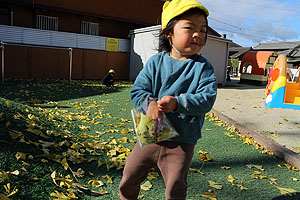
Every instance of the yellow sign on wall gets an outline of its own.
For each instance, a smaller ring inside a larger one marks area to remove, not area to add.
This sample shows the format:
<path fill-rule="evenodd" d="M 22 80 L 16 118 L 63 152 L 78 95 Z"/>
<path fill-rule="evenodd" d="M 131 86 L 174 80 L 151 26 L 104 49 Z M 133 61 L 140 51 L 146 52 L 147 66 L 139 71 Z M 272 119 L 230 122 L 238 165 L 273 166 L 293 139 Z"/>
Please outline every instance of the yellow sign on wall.
<path fill-rule="evenodd" d="M 119 40 L 115 38 L 106 38 L 106 51 L 109 51 L 118 52 L 119 46 Z"/>

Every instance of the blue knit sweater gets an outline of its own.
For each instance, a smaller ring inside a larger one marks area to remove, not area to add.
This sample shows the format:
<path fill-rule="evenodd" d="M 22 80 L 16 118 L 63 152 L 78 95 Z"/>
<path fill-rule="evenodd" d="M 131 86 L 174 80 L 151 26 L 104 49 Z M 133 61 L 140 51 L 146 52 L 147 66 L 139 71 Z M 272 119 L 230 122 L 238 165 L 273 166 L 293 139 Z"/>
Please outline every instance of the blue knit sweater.
<path fill-rule="evenodd" d="M 137 77 L 131 91 L 131 99 L 135 108 L 141 112 L 146 113 L 147 104 L 151 98 L 157 98 L 159 99 L 167 95 L 176 97 L 178 102 L 178 109 L 168 113 L 165 113 L 166 117 L 180 135 L 169 140 L 192 144 L 196 144 L 198 139 L 201 137 L 201 131 L 204 121 L 205 114 L 211 110 L 215 101 L 217 92 L 217 83 L 213 67 L 209 61 L 200 55 L 196 54 L 185 60 L 177 60 L 169 56 L 169 53 L 165 52 L 161 52 L 151 57 L 145 65 Z"/>

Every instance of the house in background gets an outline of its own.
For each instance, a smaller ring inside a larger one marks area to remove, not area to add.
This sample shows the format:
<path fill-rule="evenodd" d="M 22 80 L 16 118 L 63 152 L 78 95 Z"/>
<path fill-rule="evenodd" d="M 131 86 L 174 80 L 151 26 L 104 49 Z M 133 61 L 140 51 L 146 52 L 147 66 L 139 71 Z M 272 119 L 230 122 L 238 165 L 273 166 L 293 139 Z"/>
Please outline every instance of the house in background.
<path fill-rule="evenodd" d="M 116 79 L 128 80 L 130 41 L 128 35 L 130 30 L 149 26 L 157 24 L 161 13 L 161 9 L 164 2 L 160 0 L 137 0 L 123 1 L 101 0 L 33 0 L 0 0 L 0 41 L 4 42 L 5 54 L 4 58 L 5 64 L 5 78 L 68 78 L 70 73 L 69 71 L 70 47 L 72 54 L 72 79 L 102 79 L 109 69 L 112 68 L 116 71 Z"/>

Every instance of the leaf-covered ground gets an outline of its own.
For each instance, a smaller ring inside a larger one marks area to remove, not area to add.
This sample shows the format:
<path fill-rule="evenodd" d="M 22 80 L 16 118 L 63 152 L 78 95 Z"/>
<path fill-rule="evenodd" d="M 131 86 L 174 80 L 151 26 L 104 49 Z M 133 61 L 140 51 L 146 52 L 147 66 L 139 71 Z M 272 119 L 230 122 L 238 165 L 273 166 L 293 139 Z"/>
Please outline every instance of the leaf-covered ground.
<path fill-rule="evenodd" d="M 73 81 L 70 86 L 67 81 L 59 80 L 13 80 L 6 82 L 6 86 L 0 86 L 0 199 L 91 199 L 118 199 L 118 185 L 122 176 L 122 170 L 126 159 L 136 141 L 130 113 L 132 106 L 129 95 L 131 83 L 120 83 L 112 89 L 107 89 L 97 81 Z M 207 115 L 203 131 L 203 137 L 196 146 L 194 156 L 188 177 L 188 199 L 222 199 L 226 200 L 239 199 L 300 199 L 300 173 L 296 169 L 280 160 L 259 146 L 250 138 L 245 138 L 235 131 L 235 127 L 227 127 L 220 121 L 212 115 Z M 157 200 L 164 199 L 163 189 L 165 184 L 157 169 L 153 169 L 143 185 L 139 198 Z"/>

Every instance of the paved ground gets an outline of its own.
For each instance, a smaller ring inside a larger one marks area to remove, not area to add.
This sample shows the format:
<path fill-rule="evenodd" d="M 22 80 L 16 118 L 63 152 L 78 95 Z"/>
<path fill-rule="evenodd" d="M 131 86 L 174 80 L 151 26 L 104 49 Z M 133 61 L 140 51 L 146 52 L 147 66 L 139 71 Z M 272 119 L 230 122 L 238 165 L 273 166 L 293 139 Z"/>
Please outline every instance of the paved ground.
<path fill-rule="evenodd" d="M 213 109 L 234 120 L 250 129 L 269 137 L 282 146 L 299 153 L 300 151 L 300 110 L 284 109 L 277 108 L 271 109 L 264 107 L 264 100 L 265 86 L 256 86 L 243 84 L 239 84 L 239 80 L 235 79 L 227 83 L 226 86 L 218 89 L 218 94 L 216 102 Z"/>

